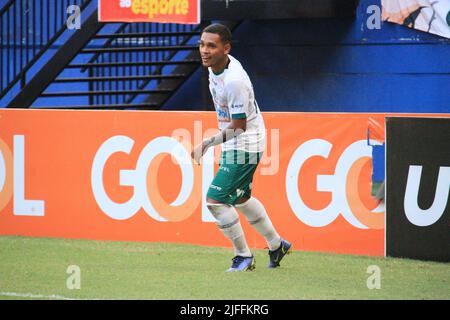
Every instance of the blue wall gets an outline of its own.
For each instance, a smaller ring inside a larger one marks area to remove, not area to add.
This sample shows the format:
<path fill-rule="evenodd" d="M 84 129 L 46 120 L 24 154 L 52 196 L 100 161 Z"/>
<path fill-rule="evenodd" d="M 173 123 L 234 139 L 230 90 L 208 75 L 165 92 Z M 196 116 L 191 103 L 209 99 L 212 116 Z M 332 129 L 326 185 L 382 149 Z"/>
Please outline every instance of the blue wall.
<path fill-rule="evenodd" d="M 380 4 L 379 0 L 361 0 L 355 20 L 332 19 L 317 19 L 254 21 L 246 21 L 235 30 L 232 55 L 242 62 L 253 82 L 257 99 L 263 111 L 373 112 L 423 112 L 450 113 L 450 40 L 390 23 L 381 23 L 381 29 L 370 30 L 367 26 L 367 20 L 372 14 L 366 13 L 369 5 Z M 207 89 L 207 73 L 203 70 L 198 70 L 166 104 L 165 109 L 178 109 L 211 110 L 211 101 Z"/>
<path fill-rule="evenodd" d="M 368 7 L 374 4 L 380 6 L 380 0 L 360 0 L 356 19 L 317 19 L 244 21 L 235 31 L 232 54 L 241 61 L 252 79 L 259 104 L 263 111 L 377 112 L 429 112 L 450 113 L 450 40 L 390 23 L 382 23 L 381 29 L 369 30 L 366 24 L 371 14 L 366 13 Z M 209 110 L 213 108 L 207 85 L 207 72 L 201 67 L 166 104 L 165 109 Z M 58 104 L 87 104 L 87 97 L 72 97 L 56 102 L 52 99 L 39 99 L 33 106 L 50 105 L 49 101 Z M 67 90 L 66 84 L 51 85 L 48 91 Z M 0 107 L 4 107 L 9 99 L 17 92 L 17 88 L 0 101 Z M 83 76 L 76 70 L 66 70 L 61 76 Z M 78 56 L 74 62 L 87 62 L 88 56 Z M 36 65 L 35 71 L 42 67 L 44 61 Z M 53 47 L 57 50 L 62 42 L 58 41 Z M 5 55 L 1 66 L 8 64 Z M 79 90 L 86 90 L 85 86 L 77 85 Z M 82 21 L 88 16 L 82 14 Z"/>

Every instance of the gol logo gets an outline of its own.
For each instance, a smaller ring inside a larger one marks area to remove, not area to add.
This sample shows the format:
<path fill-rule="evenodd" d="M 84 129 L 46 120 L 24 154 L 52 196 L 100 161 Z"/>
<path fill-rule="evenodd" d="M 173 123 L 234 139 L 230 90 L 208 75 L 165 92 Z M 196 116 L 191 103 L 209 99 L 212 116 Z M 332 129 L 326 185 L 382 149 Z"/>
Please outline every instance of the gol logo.
<path fill-rule="evenodd" d="M 116 203 L 107 195 L 103 182 L 103 174 L 106 162 L 115 153 L 122 152 L 130 155 L 135 140 L 125 136 L 114 136 L 105 141 L 96 153 L 92 166 L 91 177 L 91 183 L 94 196 L 101 210 L 110 217 L 117 220 L 124 220 L 132 217 L 142 208 L 152 218 L 159 221 L 182 221 L 191 216 L 198 206 L 201 199 L 205 200 L 206 191 L 214 176 L 214 154 L 211 148 L 204 156 L 202 166 L 193 166 L 189 153 L 191 146 L 188 139 L 180 141 L 170 137 L 158 137 L 148 143 L 141 151 L 134 170 L 120 170 L 120 186 L 132 186 L 134 190 L 132 197 L 124 203 Z M 358 183 L 361 171 L 367 162 L 371 160 L 371 150 L 366 140 L 357 141 L 349 146 L 343 153 L 338 161 L 334 175 L 328 176 L 320 174 L 317 178 L 318 191 L 324 191 L 333 193 L 332 202 L 324 210 L 313 210 L 306 205 L 299 194 L 297 179 L 300 169 L 307 160 L 314 156 L 328 157 L 332 148 L 332 144 L 325 140 L 315 139 L 302 144 L 295 152 L 289 162 L 286 177 L 286 190 L 290 206 L 298 218 L 308 225 L 315 227 L 326 226 L 335 220 L 340 212 L 349 223 L 358 228 L 365 229 L 369 228 L 381 230 L 384 226 L 384 214 L 382 205 L 372 211 L 366 208 L 358 193 Z M 164 201 L 158 189 L 156 178 L 162 160 L 168 155 L 172 156 L 179 165 L 182 175 L 182 184 L 177 198 L 169 204 Z M 215 222 L 213 218 L 202 201 L 202 222 Z"/>
<path fill-rule="evenodd" d="M 304 223 L 313 227 L 322 227 L 331 223 L 341 214 L 352 225 L 361 229 L 380 229 L 384 228 L 384 205 L 380 205 L 372 211 L 366 208 L 363 202 L 360 198 L 358 190 L 358 180 L 363 167 L 367 162 L 371 160 L 371 149 L 367 144 L 367 140 L 356 141 L 347 147 L 338 160 L 335 171 L 333 175 L 317 175 L 317 191 L 332 193 L 332 199 L 328 206 L 321 210 L 315 210 L 310 208 L 303 200 L 299 192 L 298 177 L 300 170 L 306 161 L 312 157 L 317 156 L 327 159 L 333 146 L 330 142 L 322 139 L 313 139 L 304 143 L 296 149 L 288 165 L 286 176 L 286 190 L 289 203 L 291 208 L 299 219 Z"/>
<path fill-rule="evenodd" d="M 44 208 L 45 204 L 43 200 L 25 200 L 25 175 L 24 171 L 25 165 L 25 137 L 22 135 L 14 135 L 14 157 L 9 147 L 4 141 L 0 139 L 0 213 L 6 206 L 13 196 L 13 209 L 14 215 L 27 216 L 44 216 Z"/>
<path fill-rule="evenodd" d="M 203 179 L 203 188 L 208 187 L 213 177 L 213 150 L 208 150 L 204 160 L 212 165 L 193 166 L 188 150 L 192 149 L 190 143 L 185 140 L 179 141 L 170 137 L 159 137 L 152 140 L 143 148 L 137 161 L 135 170 L 120 170 L 120 186 L 132 186 L 134 190 L 133 196 L 125 203 L 116 203 L 107 195 L 103 182 L 103 175 L 105 164 L 114 153 L 121 152 L 130 154 L 135 141 L 125 136 L 114 136 L 105 141 L 96 153 L 92 166 L 91 177 L 92 190 L 97 203 L 103 212 L 113 219 L 124 220 L 132 217 L 142 208 L 152 218 L 159 221 L 182 221 L 191 216 L 200 203 L 202 191 L 200 183 Z M 181 168 L 182 178 L 182 183 L 180 191 L 176 199 L 170 205 L 164 201 L 158 189 L 156 178 L 161 163 L 168 154 L 172 156 Z M 205 206 L 202 206 L 202 221 L 209 222 L 215 221 Z"/>

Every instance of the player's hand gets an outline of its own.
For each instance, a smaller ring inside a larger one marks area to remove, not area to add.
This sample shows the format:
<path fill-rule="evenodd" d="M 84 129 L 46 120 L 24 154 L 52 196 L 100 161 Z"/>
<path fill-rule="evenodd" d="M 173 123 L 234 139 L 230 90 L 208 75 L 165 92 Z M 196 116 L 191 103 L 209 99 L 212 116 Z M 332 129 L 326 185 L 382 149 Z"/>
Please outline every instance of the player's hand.
<path fill-rule="evenodd" d="M 208 145 L 203 142 L 202 143 L 196 146 L 191 153 L 191 158 L 195 160 L 197 164 L 200 164 L 200 161 L 203 155 L 206 151 L 208 147 Z"/>

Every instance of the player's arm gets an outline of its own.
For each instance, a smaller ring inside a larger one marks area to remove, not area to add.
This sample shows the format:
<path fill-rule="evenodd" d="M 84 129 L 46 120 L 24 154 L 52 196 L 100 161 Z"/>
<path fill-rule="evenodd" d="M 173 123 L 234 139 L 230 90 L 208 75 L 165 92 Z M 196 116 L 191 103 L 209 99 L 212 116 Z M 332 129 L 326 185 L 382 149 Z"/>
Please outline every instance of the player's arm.
<path fill-rule="evenodd" d="M 223 143 L 236 137 L 245 132 L 246 128 L 247 120 L 246 118 L 237 118 L 232 120 L 228 127 L 224 129 L 220 132 L 213 136 L 205 139 L 202 143 L 202 155 L 209 148 Z"/>
<path fill-rule="evenodd" d="M 238 118 L 236 119 L 232 119 L 231 123 L 227 127 L 217 134 L 211 137 L 204 140 L 203 143 L 204 147 L 207 148 L 218 145 L 234 138 L 246 131 L 247 118 Z"/>
<path fill-rule="evenodd" d="M 192 151 L 191 156 L 198 163 L 203 155 L 209 147 L 215 146 L 221 144 L 238 136 L 246 131 L 247 121 L 247 114 L 245 108 L 248 104 L 248 93 L 245 87 L 245 83 L 238 80 L 229 83 L 226 88 L 229 107 L 231 115 L 231 122 L 227 127 L 217 134 L 204 140 L 201 144 L 194 148 L 193 153 Z"/>
<path fill-rule="evenodd" d="M 190 156 L 199 164 L 201 158 L 208 148 L 221 144 L 236 137 L 245 132 L 247 123 L 247 118 L 237 118 L 232 120 L 228 127 L 222 130 L 214 136 L 204 139 L 202 143 L 195 147 Z"/>

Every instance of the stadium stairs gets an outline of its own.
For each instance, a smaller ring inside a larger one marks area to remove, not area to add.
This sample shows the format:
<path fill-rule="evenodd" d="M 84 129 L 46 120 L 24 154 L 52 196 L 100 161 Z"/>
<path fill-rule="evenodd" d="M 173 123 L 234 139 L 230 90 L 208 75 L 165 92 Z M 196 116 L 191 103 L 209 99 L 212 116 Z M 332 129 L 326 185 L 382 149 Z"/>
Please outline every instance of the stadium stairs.
<path fill-rule="evenodd" d="M 159 110 L 164 104 L 200 65 L 198 46 L 201 30 L 211 22 L 205 21 L 197 25 L 164 24 L 152 23 L 102 23 L 98 22 L 97 0 L 64 0 L 60 2 L 51 0 L 10 0 L 0 10 L 0 33 L 2 37 L 0 95 L 1 105 L 10 108 L 81 109 L 132 109 Z M 82 22 L 76 30 L 69 30 L 67 8 L 71 5 L 79 5 Z M 226 22 L 231 29 L 237 26 L 238 22 Z"/>

